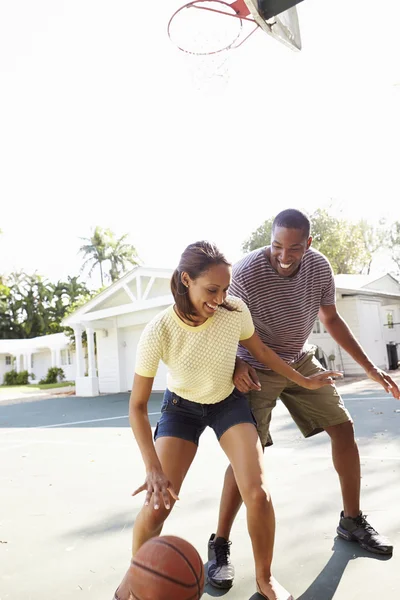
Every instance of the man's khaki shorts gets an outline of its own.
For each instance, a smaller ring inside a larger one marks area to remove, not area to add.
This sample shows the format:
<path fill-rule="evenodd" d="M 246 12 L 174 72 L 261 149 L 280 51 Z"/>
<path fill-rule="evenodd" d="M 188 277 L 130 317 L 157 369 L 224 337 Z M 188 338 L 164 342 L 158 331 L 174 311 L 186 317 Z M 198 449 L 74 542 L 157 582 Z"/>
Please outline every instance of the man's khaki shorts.
<path fill-rule="evenodd" d="M 352 421 L 350 414 L 345 407 L 342 399 L 335 386 L 325 386 L 317 390 L 311 390 L 301 387 L 284 377 L 272 371 L 266 371 L 256 370 L 262 387 L 261 391 L 251 391 L 247 395 L 252 411 L 257 422 L 258 433 L 263 446 L 269 446 L 273 444 L 269 429 L 272 411 L 276 404 L 278 397 L 284 403 L 304 437 L 310 437 L 323 431 L 328 427 Z M 314 356 L 314 351 L 310 351 L 296 363 L 291 363 L 292 367 L 305 376 L 313 375 L 324 370 L 322 366 Z"/>

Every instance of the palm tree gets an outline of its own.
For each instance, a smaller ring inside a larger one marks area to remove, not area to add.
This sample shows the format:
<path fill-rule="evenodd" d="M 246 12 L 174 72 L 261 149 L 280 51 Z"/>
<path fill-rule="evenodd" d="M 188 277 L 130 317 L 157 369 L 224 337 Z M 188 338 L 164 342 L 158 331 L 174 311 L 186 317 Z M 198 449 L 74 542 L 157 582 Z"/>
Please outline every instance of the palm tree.
<path fill-rule="evenodd" d="M 126 242 L 128 234 L 124 234 L 120 238 L 116 239 L 115 235 L 110 229 L 106 229 L 96 226 L 92 235 L 90 238 L 81 238 L 88 243 L 81 246 L 79 252 L 83 253 L 86 259 L 81 270 L 83 270 L 87 265 L 92 264 L 89 273 L 89 277 L 91 276 L 95 267 L 99 265 L 101 277 L 101 285 L 104 286 L 104 279 L 103 264 L 106 260 L 110 262 L 109 276 L 112 282 L 116 281 L 126 270 L 129 265 L 138 265 L 139 261 L 136 250 L 134 246 Z"/>
<path fill-rule="evenodd" d="M 89 291 L 84 283 L 78 281 L 79 276 L 67 276 L 67 282 L 59 282 L 59 285 L 62 285 L 65 293 L 68 299 L 68 304 L 72 304 L 81 297 L 84 296 L 86 297 Z"/>
<path fill-rule="evenodd" d="M 99 265 L 101 278 L 101 282 L 102 288 L 104 284 L 102 263 L 107 259 L 107 248 L 109 244 L 109 238 L 111 233 L 109 229 L 106 230 L 98 226 L 96 226 L 90 238 L 80 238 L 87 243 L 80 247 L 79 252 L 83 254 L 86 259 L 81 269 L 82 272 L 88 264 L 92 264 L 89 273 L 89 277 L 91 276 L 96 266 Z"/>
<path fill-rule="evenodd" d="M 116 281 L 127 269 L 130 265 L 134 266 L 139 264 L 137 252 L 134 246 L 125 242 L 125 241 L 129 234 L 124 234 L 119 239 L 111 241 L 109 250 L 108 251 L 108 258 L 111 264 L 109 273 L 112 282 Z"/>

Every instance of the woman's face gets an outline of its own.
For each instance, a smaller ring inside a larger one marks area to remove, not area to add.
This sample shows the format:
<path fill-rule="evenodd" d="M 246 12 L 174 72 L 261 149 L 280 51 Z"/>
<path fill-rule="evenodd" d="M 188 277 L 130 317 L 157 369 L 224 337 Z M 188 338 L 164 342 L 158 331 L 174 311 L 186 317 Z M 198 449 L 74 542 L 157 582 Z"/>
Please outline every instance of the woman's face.
<path fill-rule="evenodd" d="M 182 281 L 187 286 L 189 297 L 196 312 L 196 315 L 204 321 L 214 315 L 217 309 L 225 300 L 231 280 L 231 267 L 224 264 L 213 265 L 208 271 L 203 273 L 197 278 L 192 280 L 187 273 L 182 273 Z"/>

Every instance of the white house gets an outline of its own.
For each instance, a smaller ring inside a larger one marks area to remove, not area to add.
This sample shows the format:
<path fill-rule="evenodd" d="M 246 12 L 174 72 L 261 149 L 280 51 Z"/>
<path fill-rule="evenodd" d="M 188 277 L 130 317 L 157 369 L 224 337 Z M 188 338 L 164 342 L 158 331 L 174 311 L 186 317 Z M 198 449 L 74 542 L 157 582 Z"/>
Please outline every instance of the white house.
<path fill-rule="evenodd" d="M 173 270 L 136 267 L 131 271 L 65 319 L 62 324 L 74 328 L 76 352 L 76 395 L 93 396 L 99 393 L 111 393 L 127 391 L 131 389 L 134 373 L 136 349 L 140 335 L 147 323 L 159 312 L 172 304 L 173 298 L 170 289 L 170 280 Z M 154 384 L 154 390 L 165 390 L 166 367 L 161 363 Z M 84 371 L 82 339 L 82 332 L 86 330 L 88 371 L 86 376 Z"/>
<path fill-rule="evenodd" d="M 13 369 L 18 372 L 25 370 L 35 375 L 34 381 L 38 381 L 46 376 L 47 372 L 50 367 L 61 367 L 64 371 L 66 380 L 71 381 L 75 379 L 74 351 L 70 348 L 70 340 L 63 332 L 29 339 L 16 339 L 0 340 L 0 384 L 3 382 L 5 373 Z"/>
<path fill-rule="evenodd" d="M 134 373 L 136 349 L 139 338 L 145 326 L 155 315 L 173 302 L 170 286 L 172 270 L 137 267 L 123 277 L 64 320 L 64 324 L 74 328 L 76 343 L 76 395 L 91 396 L 101 393 L 125 392 L 131 389 Z M 339 274 L 336 278 L 338 309 L 371 358 L 379 367 L 388 368 L 387 344 L 392 343 L 400 344 L 400 285 L 390 274 L 379 278 Z M 362 374 L 361 368 L 342 350 L 323 329 L 321 323 L 317 321 L 309 341 L 318 346 L 328 365 L 343 370 L 346 375 Z M 154 384 L 154 390 L 164 390 L 166 383 L 166 367 L 161 363 Z M 82 331 L 87 333 L 88 370 L 86 375 L 83 362 Z M 330 362 L 329 357 L 334 357 Z"/>
<path fill-rule="evenodd" d="M 387 370 L 390 366 L 396 354 L 400 360 L 400 283 L 390 275 L 386 274 L 382 277 L 358 275 L 337 275 L 335 279 L 337 291 L 337 303 L 338 311 L 346 321 L 363 348 L 376 365 Z M 317 320 L 314 326 L 313 332 L 309 339 L 311 343 L 316 344 L 323 353 L 327 365 L 342 370 L 347 375 L 358 375 L 363 373 L 362 368 L 345 352 L 339 347 L 324 329 L 321 323 Z M 392 360 L 388 361 L 390 352 Z"/>

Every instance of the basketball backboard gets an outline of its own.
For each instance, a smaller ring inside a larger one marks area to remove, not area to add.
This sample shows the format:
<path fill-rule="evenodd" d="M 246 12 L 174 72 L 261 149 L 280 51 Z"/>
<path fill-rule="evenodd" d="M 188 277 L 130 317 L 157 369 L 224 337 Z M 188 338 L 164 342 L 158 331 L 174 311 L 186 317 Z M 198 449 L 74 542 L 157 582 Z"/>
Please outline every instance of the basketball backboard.
<path fill-rule="evenodd" d="M 265 32 L 292 49 L 297 50 L 301 50 L 301 40 L 298 16 L 296 6 L 303 0 L 243 0 L 257 25 Z"/>

